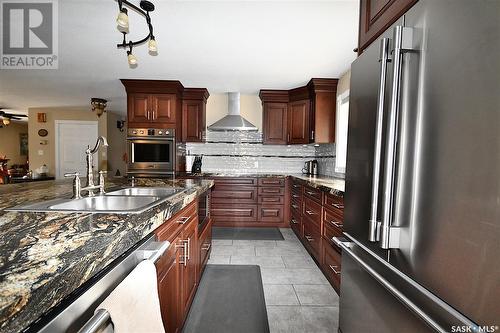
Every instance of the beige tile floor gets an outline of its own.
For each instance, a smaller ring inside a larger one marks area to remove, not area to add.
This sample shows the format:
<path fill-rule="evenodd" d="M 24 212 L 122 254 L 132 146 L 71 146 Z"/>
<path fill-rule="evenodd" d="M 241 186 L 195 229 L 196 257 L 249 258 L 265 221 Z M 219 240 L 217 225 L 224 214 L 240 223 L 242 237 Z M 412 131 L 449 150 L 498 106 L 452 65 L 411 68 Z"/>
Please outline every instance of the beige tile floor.
<path fill-rule="evenodd" d="M 280 241 L 213 240 L 213 249 L 208 264 L 243 264 L 260 265 L 261 271 L 271 333 L 285 332 L 290 333 L 308 333 L 337 332 L 339 299 L 336 293 L 291 229 L 280 229 L 285 239 Z"/>

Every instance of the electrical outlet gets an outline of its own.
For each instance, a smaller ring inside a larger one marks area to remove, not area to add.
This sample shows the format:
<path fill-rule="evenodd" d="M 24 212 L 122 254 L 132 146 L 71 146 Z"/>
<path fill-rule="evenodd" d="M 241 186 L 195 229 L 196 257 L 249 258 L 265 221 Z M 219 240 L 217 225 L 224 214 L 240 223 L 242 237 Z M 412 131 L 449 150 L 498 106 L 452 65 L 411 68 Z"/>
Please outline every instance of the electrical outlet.
<path fill-rule="evenodd" d="M 39 156 L 43 156 L 44 154 L 44 150 L 38 150 L 38 154 Z"/>

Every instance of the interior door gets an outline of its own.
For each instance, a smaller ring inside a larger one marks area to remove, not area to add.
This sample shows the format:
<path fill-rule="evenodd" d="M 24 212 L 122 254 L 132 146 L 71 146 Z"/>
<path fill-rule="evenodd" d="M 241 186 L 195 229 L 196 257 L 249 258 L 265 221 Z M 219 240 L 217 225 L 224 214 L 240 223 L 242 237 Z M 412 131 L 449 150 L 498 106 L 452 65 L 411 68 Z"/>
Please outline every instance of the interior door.
<path fill-rule="evenodd" d="M 56 121 L 55 128 L 56 133 L 55 137 L 56 143 L 56 179 L 63 179 L 65 173 L 79 172 L 84 178 L 86 174 L 86 156 L 85 151 L 88 146 L 94 147 L 98 134 L 98 121 Z M 99 153 L 97 153 L 94 159 L 95 166 L 99 166 Z"/>
<path fill-rule="evenodd" d="M 412 51 L 407 53 L 403 59 L 397 166 L 393 223 L 401 228 L 400 244 L 398 249 L 391 250 L 390 262 L 443 300 L 480 325 L 499 325 L 500 273 L 498 266 L 500 251 L 500 188 L 498 178 L 500 171 L 500 94 L 500 36 L 500 1 L 477 2 L 465 0 L 442 1 L 420 0 L 405 16 L 405 25 L 413 30 Z"/>

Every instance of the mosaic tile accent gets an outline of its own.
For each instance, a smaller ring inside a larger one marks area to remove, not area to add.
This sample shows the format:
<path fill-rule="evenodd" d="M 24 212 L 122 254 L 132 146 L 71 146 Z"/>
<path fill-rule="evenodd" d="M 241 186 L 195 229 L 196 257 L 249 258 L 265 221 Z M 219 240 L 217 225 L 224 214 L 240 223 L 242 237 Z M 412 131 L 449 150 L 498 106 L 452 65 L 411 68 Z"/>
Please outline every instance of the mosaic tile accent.
<path fill-rule="evenodd" d="M 307 145 L 262 145 L 262 132 L 222 132 L 208 131 L 205 138 L 207 143 L 187 143 L 185 147 L 186 153 L 186 171 L 191 171 L 192 156 L 203 155 L 203 162 L 202 171 L 208 173 L 212 172 L 235 173 L 300 173 L 306 161 L 314 159 L 318 160 L 320 175 L 335 176 L 335 144 Z"/>

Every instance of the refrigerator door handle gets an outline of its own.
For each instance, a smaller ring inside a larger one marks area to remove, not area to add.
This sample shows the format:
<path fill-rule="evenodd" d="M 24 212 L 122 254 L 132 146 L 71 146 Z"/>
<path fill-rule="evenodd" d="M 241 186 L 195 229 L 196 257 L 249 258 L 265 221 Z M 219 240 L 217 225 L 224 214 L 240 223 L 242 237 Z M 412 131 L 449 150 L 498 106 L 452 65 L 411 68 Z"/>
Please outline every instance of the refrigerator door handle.
<path fill-rule="evenodd" d="M 410 27 L 396 26 L 394 29 L 394 36 L 393 41 L 394 45 L 393 56 L 393 77 L 390 106 L 388 116 L 387 135 L 384 178 L 382 214 L 380 232 L 380 244 L 382 249 L 399 248 L 400 228 L 392 226 L 393 208 L 393 192 L 394 186 L 396 146 L 398 134 L 397 128 L 400 104 L 401 81 L 402 71 L 403 53 L 412 50 L 412 45 L 413 31 Z"/>
<path fill-rule="evenodd" d="M 387 72 L 387 64 L 391 61 L 389 58 L 389 52 L 390 38 L 384 38 L 380 40 L 380 77 L 377 104 L 376 125 L 373 163 L 372 194 L 369 224 L 368 240 L 372 242 L 380 241 L 380 223 L 377 219 L 380 176 L 381 154 L 382 141 L 383 121 L 385 94 Z"/>
<path fill-rule="evenodd" d="M 355 243 L 348 241 L 344 238 L 333 237 L 333 242 L 341 248 L 343 253 L 347 254 L 356 262 L 378 282 L 383 286 L 401 302 L 415 313 L 430 326 L 438 332 L 446 333 L 450 331 L 444 328 L 432 318 L 428 315 L 417 305 L 402 293 L 393 285 L 354 252 L 350 249 Z"/>

